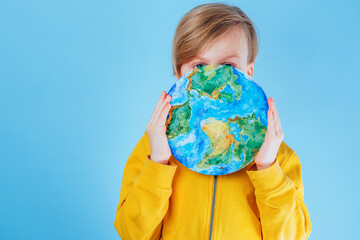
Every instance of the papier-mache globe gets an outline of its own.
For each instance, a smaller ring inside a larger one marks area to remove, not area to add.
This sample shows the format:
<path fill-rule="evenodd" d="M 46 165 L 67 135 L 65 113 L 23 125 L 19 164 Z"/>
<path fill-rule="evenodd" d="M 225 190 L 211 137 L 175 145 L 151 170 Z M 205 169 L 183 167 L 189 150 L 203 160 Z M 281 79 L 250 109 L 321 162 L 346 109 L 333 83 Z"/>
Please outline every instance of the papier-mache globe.
<path fill-rule="evenodd" d="M 209 175 L 223 175 L 235 172 L 245 167 L 253 161 L 264 140 L 267 127 L 267 112 L 269 108 L 266 95 L 258 83 L 253 78 L 237 68 L 227 65 L 204 65 L 185 74 L 177 80 L 168 92 L 172 98 L 170 102 L 172 106 L 167 117 L 166 126 L 166 134 L 172 155 L 182 164 L 188 168 L 199 173 Z"/>

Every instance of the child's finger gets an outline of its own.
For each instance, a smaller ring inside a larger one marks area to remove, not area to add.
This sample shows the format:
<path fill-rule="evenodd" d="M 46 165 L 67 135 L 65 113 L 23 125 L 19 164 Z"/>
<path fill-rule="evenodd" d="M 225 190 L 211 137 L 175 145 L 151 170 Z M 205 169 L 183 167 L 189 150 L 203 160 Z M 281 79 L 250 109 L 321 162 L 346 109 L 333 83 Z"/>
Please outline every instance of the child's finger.
<path fill-rule="evenodd" d="M 280 123 L 278 112 L 276 108 L 275 104 L 273 101 L 274 117 L 275 131 L 276 135 L 280 134 L 281 128 L 280 129 L 280 125 L 279 121 Z"/>
<path fill-rule="evenodd" d="M 274 120 L 273 114 L 271 109 L 269 109 L 268 112 L 268 122 L 267 131 L 271 136 L 275 135 Z"/>
<path fill-rule="evenodd" d="M 167 103 L 169 103 L 171 99 L 171 96 L 170 95 L 166 95 L 165 99 L 163 100 L 158 108 L 158 110 L 155 114 L 154 118 L 154 122 L 158 123 L 161 121 L 159 121 L 161 117 L 160 117 Z"/>
<path fill-rule="evenodd" d="M 161 126 L 165 125 L 167 118 L 168 113 L 172 106 L 170 103 L 167 103 L 164 108 L 161 114 L 160 113 L 159 122 L 160 126 Z"/>
<path fill-rule="evenodd" d="M 273 108 L 274 120 L 274 124 L 275 134 L 278 134 L 278 117 L 277 112 L 274 101 L 272 101 Z"/>
<path fill-rule="evenodd" d="M 154 121 L 156 114 L 157 116 L 158 109 L 161 104 L 163 100 L 165 95 L 165 91 L 162 91 L 162 92 L 158 101 L 155 107 L 154 108 L 153 112 L 150 118 L 150 122 Z"/>
<path fill-rule="evenodd" d="M 274 100 L 271 96 L 268 101 L 269 101 L 269 106 L 271 114 L 272 124 L 271 122 L 273 130 L 272 131 L 271 133 L 274 135 L 276 135 L 276 127 L 275 112 L 275 105 Z"/>
<path fill-rule="evenodd" d="M 276 134 L 279 134 L 281 130 L 280 121 L 277 109 L 276 110 L 276 106 L 275 108 L 274 114 L 275 126 Z"/>
<path fill-rule="evenodd" d="M 276 106 L 275 108 L 275 103 L 273 103 L 274 107 L 274 117 L 275 121 L 276 129 L 278 133 L 281 131 L 281 124 L 279 115 Z"/>

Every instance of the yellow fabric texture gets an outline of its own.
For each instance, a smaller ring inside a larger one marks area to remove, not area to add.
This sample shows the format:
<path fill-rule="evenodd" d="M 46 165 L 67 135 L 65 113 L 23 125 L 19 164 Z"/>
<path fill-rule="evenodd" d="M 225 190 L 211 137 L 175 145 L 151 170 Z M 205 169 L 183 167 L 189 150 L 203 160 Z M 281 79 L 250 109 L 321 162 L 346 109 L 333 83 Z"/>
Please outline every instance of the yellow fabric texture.
<path fill-rule="evenodd" d="M 190 239 L 201 240 L 209 239 L 214 185 L 214 176 L 200 174 L 185 167 L 172 155 L 167 165 L 157 163 L 149 159 L 150 153 L 150 145 L 146 130 L 130 155 L 124 169 L 120 192 L 120 197 L 115 219 L 114 225 L 118 233 L 123 240 L 159 239 L 171 240 L 176 239 Z M 274 164 L 265 169 L 257 170 L 254 160 L 245 168 L 230 174 L 217 176 L 216 190 L 211 239 L 217 240 L 223 239 L 278 240 L 307 239 L 311 231 L 310 217 L 306 206 L 303 201 L 304 197 L 304 191 L 301 173 L 301 166 L 298 156 L 283 140 L 279 150 Z"/>

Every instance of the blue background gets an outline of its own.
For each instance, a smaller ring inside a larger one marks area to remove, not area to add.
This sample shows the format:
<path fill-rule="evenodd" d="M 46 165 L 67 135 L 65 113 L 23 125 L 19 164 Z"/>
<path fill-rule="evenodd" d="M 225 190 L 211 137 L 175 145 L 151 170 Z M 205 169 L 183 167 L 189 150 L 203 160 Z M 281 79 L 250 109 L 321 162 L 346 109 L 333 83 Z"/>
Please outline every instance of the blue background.
<path fill-rule="evenodd" d="M 168 91 L 176 79 L 172 74 L 171 55 L 172 37 L 177 24 L 185 12 L 206 1 L 87 1 L 82 0 L 62 1 L 8 1 L 0 1 L 0 200 L 0 239 L 119 239 L 113 224 L 118 201 L 123 170 L 129 155 L 144 132 L 161 91 Z M 304 201 L 309 210 L 313 229 L 309 239 L 353 239 L 358 235 L 359 197 L 359 127 L 360 119 L 359 94 L 360 54 L 359 1 L 293 1 L 226 1 L 240 7 L 256 24 L 259 36 L 259 52 L 254 71 L 254 78 L 260 83 L 268 97 L 273 97 L 277 106 L 286 142 L 298 155 L 301 161 L 305 195 Z"/>

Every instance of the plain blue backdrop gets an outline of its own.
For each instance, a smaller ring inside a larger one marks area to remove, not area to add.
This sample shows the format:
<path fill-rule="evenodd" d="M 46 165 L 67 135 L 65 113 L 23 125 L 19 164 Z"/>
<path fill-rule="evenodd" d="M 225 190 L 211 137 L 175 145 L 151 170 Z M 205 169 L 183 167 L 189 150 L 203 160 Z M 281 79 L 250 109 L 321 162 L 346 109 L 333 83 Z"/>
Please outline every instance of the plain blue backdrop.
<path fill-rule="evenodd" d="M 176 79 L 172 74 L 171 55 L 172 38 L 177 24 L 183 15 L 192 8 L 207 1 L 86 1 L 82 0 L 62 1 L 8 1 L 0 1 L 0 239 L 120 239 L 113 225 L 118 202 L 123 170 L 128 157 L 143 133 L 161 92 L 168 91 Z M 255 23 L 259 36 L 259 52 L 254 71 L 254 78 L 260 83 L 268 97 L 273 97 L 277 106 L 286 142 L 298 155 L 302 164 L 302 174 L 305 191 L 304 201 L 309 211 L 313 229 L 309 239 L 358 239 L 359 196 L 360 109 L 359 105 L 360 71 L 360 32 L 359 1 L 284 1 L 224 1 L 240 7 Z"/>

